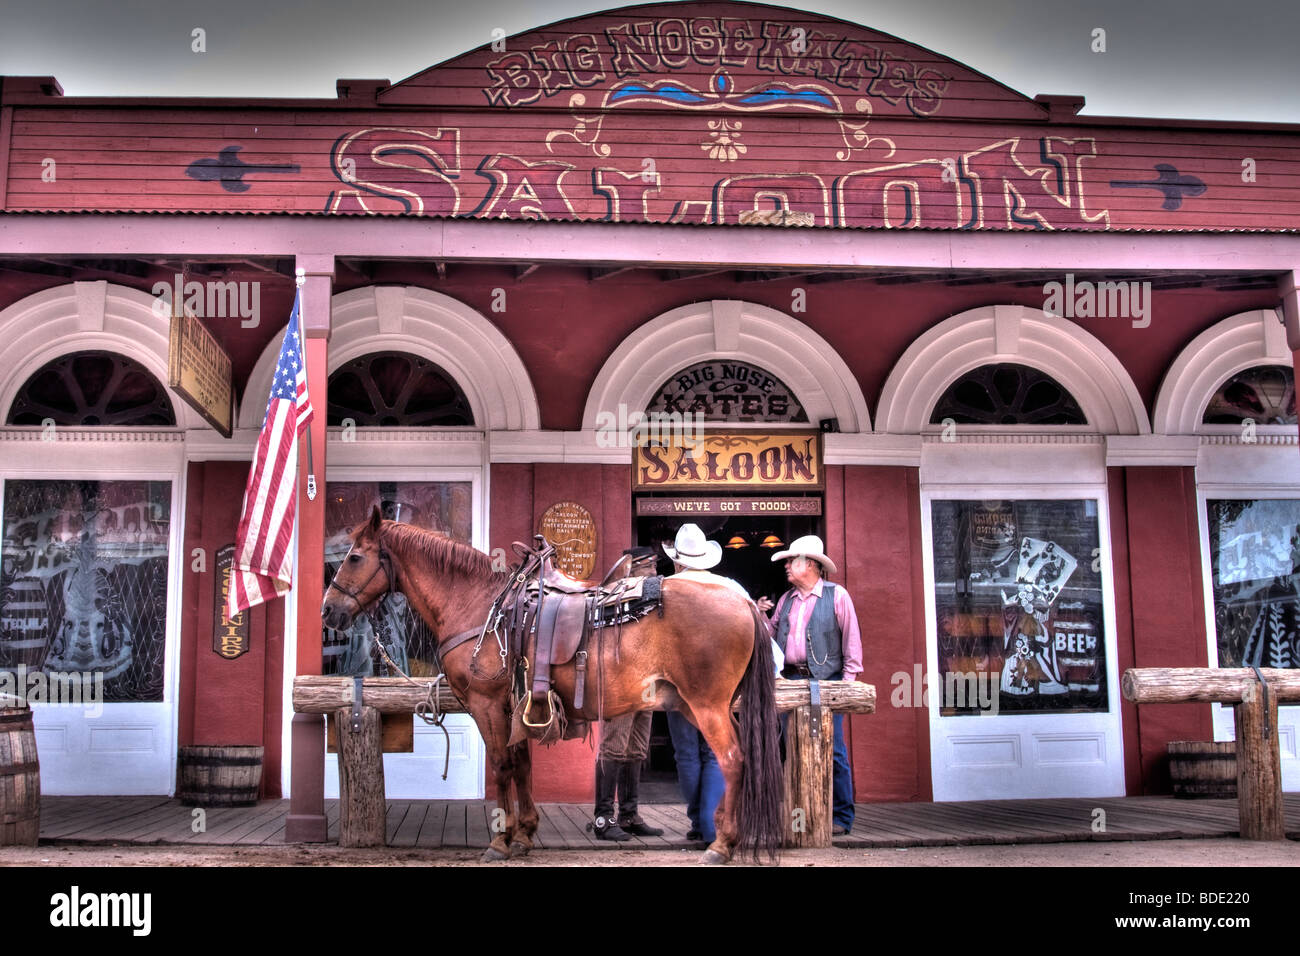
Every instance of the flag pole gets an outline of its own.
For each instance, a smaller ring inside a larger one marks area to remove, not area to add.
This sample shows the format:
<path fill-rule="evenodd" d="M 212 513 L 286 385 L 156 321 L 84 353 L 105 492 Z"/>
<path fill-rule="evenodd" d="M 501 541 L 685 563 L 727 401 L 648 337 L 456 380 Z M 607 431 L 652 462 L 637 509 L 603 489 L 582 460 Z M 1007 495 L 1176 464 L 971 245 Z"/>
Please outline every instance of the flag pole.
<path fill-rule="evenodd" d="M 297 333 L 304 365 L 307 361 L 307 352 L 302 315 L 303 307 L 301 299 L 306 277 L 304 268 L 297 268 L 295 273 L 296 295 L 299 300 Z M 314 501 L 316 494 L 316 480 L 314 472 L 314 460 L 311 428 L 307 427 L 308 468 L 307 489 L 307 496 L 310 501 Z"/>

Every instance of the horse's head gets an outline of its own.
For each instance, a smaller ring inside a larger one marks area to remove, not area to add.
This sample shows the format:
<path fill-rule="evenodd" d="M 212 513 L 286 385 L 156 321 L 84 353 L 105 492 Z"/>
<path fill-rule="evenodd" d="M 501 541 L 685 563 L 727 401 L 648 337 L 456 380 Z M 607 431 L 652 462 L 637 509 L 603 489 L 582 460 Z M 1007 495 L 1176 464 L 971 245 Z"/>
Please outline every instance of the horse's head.
<path fill-rule="evenodd" d="M 351 534 L 352 545 L 328 589 L 322 607 L 322 621 L 326 627 L 337 630 L 344 630 L 351 626 L 358 614 L 366 610 L 394 587 L 395 581 L 391 558 L 380 541 L 382 514 L 376 505 L 369 519 L 358 526 Z"/>

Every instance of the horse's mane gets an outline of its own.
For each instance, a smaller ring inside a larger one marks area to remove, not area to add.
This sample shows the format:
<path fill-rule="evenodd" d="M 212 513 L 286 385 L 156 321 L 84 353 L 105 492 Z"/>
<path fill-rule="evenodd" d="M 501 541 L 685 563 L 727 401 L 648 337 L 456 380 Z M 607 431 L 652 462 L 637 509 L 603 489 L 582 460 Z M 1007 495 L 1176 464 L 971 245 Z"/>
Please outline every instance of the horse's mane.
<path fill-rule="evenodd" d="M 461 574 L 492 579 L 502 576 L 505 572 L 494 571 L 491 558 L 482 552 L 441 532 L 433 531 L 402 523 L 386 522 L 381 534 L 383 539 L 404 550 L 416 550 L 428 560 L 432 571 L 438 575 Z"/>

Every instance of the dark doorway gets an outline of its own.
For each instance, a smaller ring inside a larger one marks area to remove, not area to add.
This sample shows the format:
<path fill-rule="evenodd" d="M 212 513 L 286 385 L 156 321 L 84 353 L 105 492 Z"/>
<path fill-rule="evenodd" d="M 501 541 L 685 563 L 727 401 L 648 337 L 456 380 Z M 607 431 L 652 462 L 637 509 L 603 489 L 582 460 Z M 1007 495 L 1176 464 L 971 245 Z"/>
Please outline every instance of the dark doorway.
<path fill-rule="evenodd" d="M 755 599 L 765 595 L 774 602 L 788 588 L 782 563 L 774 563 L 771 558 L 796 538 L 810 534 L 822 534 L 822 517 L 811 515 L 783 516 L 717 516 L 682 514 L 669 517 L 642 517 L 635 519 L 636 544 L 654 547 L 659 558 L 657 573 L 668 575 L 673 573 L 673 565 L 661 546 L 666 543 L 671 545 L 680 526 L 688 521 L 697 524 L 709 539 L 718 542 L 723 548 L 721 562 L 711 571 L 737 580 Z M 649 759 L 643 770 L 642 802 L 679 803 L 681 798 L 676 786 L 676 766 L 665 713 L 655 712 L 652 720 Z"/>

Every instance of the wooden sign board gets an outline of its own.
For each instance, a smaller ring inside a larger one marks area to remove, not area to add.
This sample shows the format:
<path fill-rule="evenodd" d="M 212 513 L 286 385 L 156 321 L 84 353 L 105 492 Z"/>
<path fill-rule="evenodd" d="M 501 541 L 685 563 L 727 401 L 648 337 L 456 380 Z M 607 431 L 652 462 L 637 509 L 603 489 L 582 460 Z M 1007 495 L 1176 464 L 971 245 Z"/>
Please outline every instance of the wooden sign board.
<path fill-rule="evenodd" d="M 220 433 L 227 438 L 232 436 L 233 414 L 232 364 L 230 357 L 199 319 L 188 314 L 172 317 L 169 340 L 169 386 Z"/>
<path fill-rule="evenodd" d="M 216 554 L 214 562 L 214 592 L 213 607 L 214 625 L 212 643 L 212 651 L 226 660 L 234 660 L 246 653 L 250 647 L 248 615 L 246 610 L 232 618 L 226 617 L 225 611 L 230 586 L 235 546 L 231 544 L 220 549 Z"/>
<path fill-rule="evenodd" d="M 675 436 L 660 442 L 638 445 L 633 450 L 633 490 L 638 492 L 669 491 L 701 493 L 708 490 L 764 492 L 785 491 L 820 491 L 824 489 L 821 432 L 795 431 L 734 431 L 722 432 L 708 431 L 690 440 Z"/>
<path fill-rule="evenodd" d="M 727 498 L 709 497 L 701 498 L 680 496 L 661 498 L 638 497 L 636 504 L 636 515 L 641 516 L 705 516 L 728 515 L 757 516 L 818 515 L 822 514 L 822 500 L 818 497 L 751 497 L 739 496 Z"/>
<path fill-rule="evenodd" d="M 538 531 L 556 550 L 555 564 L 559 571 L 578 580 L 589 580 L 594 572 L 597 548 L 597 535 L 594 521 L 590 513 L 580 504 L 570 501 L 564 501 L 551 505 L 542 516 Z"/>

